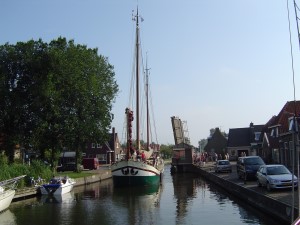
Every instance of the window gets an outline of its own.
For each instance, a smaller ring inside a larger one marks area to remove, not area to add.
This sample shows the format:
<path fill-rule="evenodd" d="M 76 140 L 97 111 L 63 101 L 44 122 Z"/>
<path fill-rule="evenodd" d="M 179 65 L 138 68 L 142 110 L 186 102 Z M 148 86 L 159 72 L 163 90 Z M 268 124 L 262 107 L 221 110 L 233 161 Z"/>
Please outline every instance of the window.
<path fill-rule="evenodd" d="M 101 144 L 97 143 L 97 148 L 102 148 Z"/>
<path fill-rule="evenodd" d="M 274 137 L 278 137 L 278 127 L 274 127 L 276 128 L 272 128 L 270 136 Z"/>
<path fill-rule="evenodd" d="M 106 161 L 107 157 L 106 158 L 106 154 L 98 154 L 97 153 L 96 158 L 98 158 L 99 161 Z"/>
<path fill-rule="evenodd" d="M 292 132 L 298 132 L 298 128 L 296 118 L 292 117 L 291 117 L 288 119 L 289 121 L 288 120 L 289 124 L 289 131 Z M 294 123 L 295 121 L 295 125 Z"/>
<path fill-rule="evenodd" d="M 255 141 L 258 141 L 260 137 L 261 132 L 255 132 Z"/>
<path fill-rule="evenodd" d="M 92 148 L 95 148 L 95 143 L 92 143 Z"/>

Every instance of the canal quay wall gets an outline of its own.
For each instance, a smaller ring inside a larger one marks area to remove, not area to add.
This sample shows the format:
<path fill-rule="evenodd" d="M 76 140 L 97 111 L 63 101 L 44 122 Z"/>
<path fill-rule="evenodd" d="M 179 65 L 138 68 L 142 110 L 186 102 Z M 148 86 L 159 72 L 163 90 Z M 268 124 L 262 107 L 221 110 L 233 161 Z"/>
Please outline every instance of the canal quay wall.
<path fill-rule="evenodd" d="M 76 184 L 73 186 L 79 186 L 88 184 L 97 182 L 101 182 L 103 180 L 108 179 L 112 177 L 110 168 L 104 168 L 106 169 L 101 168 L 100 169 L 92 171 L 93 175 L 85 177 L 74 179 L 76 180 Z"/>
<path fill-rule="evenodd" d="M 216 184 L 225 190 L 229 193 L 247 203 L 261 212 L 269 215 L 279 220 L 284 224 L 291 224 L 291 210 L 292 208 L 291 203 L 292 195 L 292 191 L 278 191 L 267 192 L 263 187 L 258 187 L 255 181 L 244 182 L 244 181 L 238 179 L 236 171 L 234 164 L 232 173 L 215 173 L 213 163 L 207 163 L 206 165 L 202 166 L 191 165 L 186 167 L 185 171 L 189 172 L 198 173 L 206 179 Z M 298 208 L 294 206 L 294 218 L 297 218 Z M 297 192 L 295 190 L 295 195 Z"/>
<path fill-rule="evenodd" d="M 97 182 L 101 182 L 103 180 L 108 179 L 112 177 L 110 167 L 108 166 L 101 166 L 99 169 L 95 170 L 83 171 L 83 173 L 88 172 L 92 174 L 89 176 L 84 177 L 75 179 L 76 183 L 75 182 L 74 187 L 78 186 L 85 185 Z M 39 191 L 39 187 L 28 187 L 30 188 L 17 189 L 13 201 L 19 201 L 27 198 L 34 197 L 40 194 Z M 56 175 L 59 176 L 59 175 L 60 174 Z"/>

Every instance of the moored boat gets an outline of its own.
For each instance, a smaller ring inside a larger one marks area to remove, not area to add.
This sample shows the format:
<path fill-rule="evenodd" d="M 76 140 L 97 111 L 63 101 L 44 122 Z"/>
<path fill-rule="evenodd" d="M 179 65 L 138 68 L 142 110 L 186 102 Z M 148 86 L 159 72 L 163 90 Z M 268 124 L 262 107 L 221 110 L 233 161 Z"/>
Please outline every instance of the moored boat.
<path fill-rule="evenodd" d="M 68 177 L 61 178 L 59 177 L 53 177 L 48 184 L 41 185 L 40 188 L 41 194 L 46 195 L 62 195 L 69 192 L 73 190 L 74 185 L 76 182 L 72 179 Z"/>
<path fill-rule="evenodd" d="M 3 211 L 9 207 L 15 195 L 15 190 L 10 190 L 12 189 L 6 190 L 2 187 L 0 187 L 0 212 Z"/>
<path fill-rule="evenodd" d="M 149 91 L 148 86 L 148 69 L 146 65 L 146 91 L 145 89 L 146 97 L 146 112 L 147 116 L 146 120 L 147 126 L 147 140 L 145 146 L 141 146 L 140 139 L 140 109 L 139 102 L 140 104 L 139 95 L 140 91 L 139 88 L 140 84 L 139 83 L 140 78 L 139 73 L 140 52 L 139 47 L 140 43 L 139 36 L 139 21 L 140 17 L 137 10 L 137 14 L 133 18 L 136 22 L 136 29 L 135 60 L 135 76 L 134 80 L 136 81 L 135 87 L 136 99 L 135 109 L 136 117 L 135 121 L 136 123 L 136 145 L 133 147 L 132 138 L 132 131 L 133 111 L 129 107 L 125 110 L 127 126 L 127 146 L 125 159 L 115 163 L 111 167 L 113 181 L 115 186 L 140 186 L 155 185 L 159 183 L 164 170 L 164 161 L 159 155 L 159 149 L 150 147 L 150 139 L 149 141 L 150 133 L 149 128 L 150 126 L 148 96 Z"/>
<path fill-rule="evenodd" d="M 156 185 L 160 183 L 162 174 L 163 174 L 163 163 L 160 163 L 160 167 L 155 167 L 152 165 L 150 165 L 146 162 L 130 160 L 125 160 L 116 163 L 112 165 L 111 170 L 112 168 L 113 181 L 115 186 L 141 186 Z"/>
<path fill-rule="evenodd" d="M 2 181 L 1 183 L 0 181 L 0 212 L 1 212 L 7 209 L 10 205 L 15 195 L 15 189 L 17 182 L 21 179 L 25 177 L 25 175 L 23 175 L 18 177 Z"/>

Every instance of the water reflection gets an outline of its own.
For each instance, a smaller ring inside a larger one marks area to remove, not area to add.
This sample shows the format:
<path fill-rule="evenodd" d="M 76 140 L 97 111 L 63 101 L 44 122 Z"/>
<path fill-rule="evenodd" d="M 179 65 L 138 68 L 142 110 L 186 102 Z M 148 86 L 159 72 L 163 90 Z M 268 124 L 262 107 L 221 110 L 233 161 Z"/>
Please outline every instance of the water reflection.
<path fill-rule="evenodd" d="M 87 199 L 94 200 L 104 198 L 104 197 L 112 194 L 113 190 L 113 184 L 111 179 L 107 179 L 109 180 L 104 180 L 100 182 L 94 183 L 88 185 L 78 186 L 80 187 L 75 187 L 74 190 L 73 190 L 76 196 L 77 200 L 89 200 Z"/>
<path fill-rule="evenodd" d="M 9 211 L 12 215 L 10 225 L 31 225 L 35 224 L 52 225 L 80 225 L 101 224 L 105 225 L 120 224 L 124 225 L 147 224 L 156 224 L 160 225 L 169 224 L 257 224 L 263 225 L 270 224 L 274 225 L 277 223 L 267 221 L 246 204 L 231 196 L 221 188 L 204 180 L 196 174 L 177 174 L 173 176 L 166 172 L 164 175 L 162 185 L 146 187 L 123 188 L 114 188 L 112 179 L 105 180 L 101 182 L 79 187 L 75 187 L 71 193 L 58 197 L 43 196 L 39 197 L 12 203 Z M 164 171 L 169 171 L 168 165 Z M 5 224 L 0 219 L 0 225 Z"/>
<path fill-rule="evenodd" d="M 174 191 L 174 196 L 176 199 L 176 220 L 179 221 L 186 217 L 188 205 L 192 198 L 193 199 L 196 194 L 193 176 L 193 174 L 176 174 L 172 176 L 172 180 Z"/>
<path fill-rule="evenodd" d="M 115 210 L 111 202 L 111 198 L 113 191 L 113 184 L 111 179 L 105 180 L 100 182 L 74 188 L 75 198 L 77 203 L 76 208 L 74 213 L 73 211 L 73 216 L 72 220 L 70 224 L 78 224 L 79 220 L 81 225 L 88 224 L 114 224 L 110 221 L 114 221 L 115 214 Z"/>
<path fill-rule="evenodd" d="M 68 205 L 74 203 L 74 194 L 73 192 L 69 192 L 62 195 L 43 195 L 40 200 L 40 201 L 44 203 L 57 204 L 61 204 L 63 203 Z"/>
<path fill-rule="evenodd" d="M 15 225 L 15 219 L 16 219 L 14 214 L 9 210 L 11 209 L 9 209 L 1 213 L 0 214 L 0 224 L 3 225 Z"/>
<path fill-rule="evenodd" d="M 73 216 L 73 210 L 76 206 L 76 203 L 73 191 L 62 195 L 57 196 L 53 195 L 54 196 L 43 195 L 39 197 L 38 201 L 40 204 L 39 208 L 35 209 L 37 210 L 43 214 L 44 214 L 44 222 L 42 223 L 41 222 L 41 218 L 37 217 L 37 222 L 32 224 L 43 224 L 47 223 L 46 220 L 56 224 L 70 224 L 70 220 Z"/>
<path fill-rule="evenodd" d="M 172 177 L 172 181 L 174 190 L 174 194 L 176 205 L 176 224 L 188 224 L 187 219 L 188 217 L 190 221 L 196 221 L 201 218 L 203 224 L 245 224 L 269 224 L 278 225 L 279 223 L 268 217 L 239 199 L 231 195 L 223 189 L 215 184 L 209 183 L 203 178 L 196 174 L 174 174 Z M 239 217 L 236 216 L 238 213 Z"/>
<path fill-rule="evenodd" d="M 250 223 L 251 224 L 260 222 L 257 216 L 257 215 L 253 214 L 253 210 L 254 211 L 259 214 L 259 212 L 253 208 L 252 208 L 247 204 L 226 192 L 222 189 L 216 185 L 212 184 L 209 185 L 209 190 L 212 195 L 213 195 L 215 199 L 217 199 L 220 210 L 226 210 L 226 207 L 229 201 L 230 201 L 232 205 L 239 213 L 241 221 L 245 222 L 246 224 Z M 263 214 L 259 215 L 263 218 Z"/>
<path fill-rule="evenodd" d="M 155 185 L 146 187 L 119 188 L 115 188 L 113 194 L 112 198 L 115 205 L 120 213 L 120 221 L 122 221 L 126 224 L 156 224 L 156 217 L 160 201 L 161 192 L 160 185 Z"/>

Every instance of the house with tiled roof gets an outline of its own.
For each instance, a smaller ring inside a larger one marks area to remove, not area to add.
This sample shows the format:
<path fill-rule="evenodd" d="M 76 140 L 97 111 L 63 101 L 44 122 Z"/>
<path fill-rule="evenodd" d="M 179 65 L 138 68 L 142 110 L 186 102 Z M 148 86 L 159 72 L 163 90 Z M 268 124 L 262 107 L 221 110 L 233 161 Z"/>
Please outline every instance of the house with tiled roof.
<path fill-rule="evenodd" d="M 118 135 L 115 131 L 114 127 L 109 135 L 109 139 L 110 140 L 106 141 L 99 140 L 97 143 L 93 142 L 88 143 L 84 152 L 83 153 L 83 158 L 98 158 L 100 164 L 110 164 L 118 160 L 121 156 L 123 152 L 122 153 L 122 148 L 119 140 Z"/>
<path fill-rule="evenodd" d="M 258 155 L 259 150 L 261 146 L 261 142 L 260 138 L 262 129 L 265 125 L 255 125 L 251 122 L 249 126 L 250 127 L 238 128 L 233 128 L 229 129 L 227 145 L 227 152 L 229 153 L 230 159 L 235 160 L 239 157 L 245 154 L 250 156 L 254 155 Z"/>
<path fill-rule="evenodd" d="M 273 116 L 263 129 L 262 148 L 261 150 L 263 154 L 267 156 L 266 159 L 267 163 L 280 163 L 285 165 L 290 168 L 292 167 L 293 158 L 296 159 L 296 153 L 294 150 L 299 139 L 299 133 L 296 131 L 295 133 L 294 121 L 295 117 L 298 120 L 300 112 L 300 101 L 288 101 L 283 107 L 277 116 Z"/>
<path fill-rule="evenodd" d="M 279 150 L 278 152 L 279 147 L 278 128 L 277 122 L 277 118 L 276 116 L 272 116 L 270 120 L 263 127 L 260 139 L 262 140 L 262 144 L 260 149 L 259 151 L 259 155 L 263 157 L 265 162 L 268 164 L 275 163 L 279 163 Z"/>

